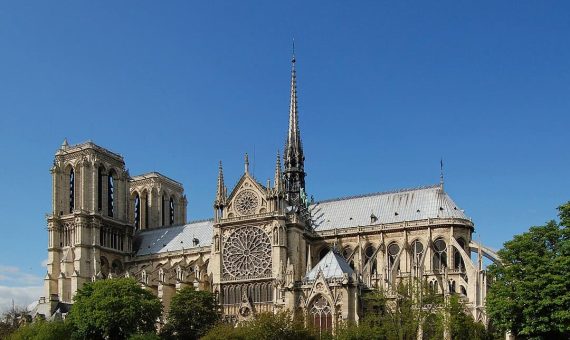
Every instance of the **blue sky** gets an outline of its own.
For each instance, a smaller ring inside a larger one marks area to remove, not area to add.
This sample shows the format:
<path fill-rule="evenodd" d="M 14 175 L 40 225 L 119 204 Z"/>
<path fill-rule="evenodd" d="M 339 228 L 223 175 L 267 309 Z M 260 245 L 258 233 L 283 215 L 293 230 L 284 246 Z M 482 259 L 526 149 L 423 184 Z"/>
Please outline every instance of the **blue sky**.
<path fill-rule="evenodd" d="M 317 200 L 350 195 L 432 184 L 439 181 L 439 160 L 444 159 L 447 191 L 476 223 L 476 238 L 496 249 L 518 232 L 556 217 L 555 207 L 570 199 L 568 136 L 570 100 L 570 4 L 566 1 L 422 1 L 318 2 L 108 1 L 65 1 L 57 2 L 5 1 L 0 4 L 0 143 L 3 153 L 0 169 L 3 196 L 0 202 L 0 309 L 13 297 L 22 305 L 41 293 L 47 242 L 45 215 L 50 211 L 51 183 L 49 171 L 55 152 L 65 137 L 73 144 L 89 140 L 123 155 L 132 175 L 156 170 L 183 183 L 188 197 L 188 220 L 207 218 L 212 215 L 218 160 L 223 160 L 227 184 L 231 187 L 243 172 L 243 154 L 248 151 L 256 177 L 263 182 L 273 174 L 276 150 L 282 149 L 287 126 L 291 41 L 296 40 L 300 121 L 306 156 L 307 189 Z"/>

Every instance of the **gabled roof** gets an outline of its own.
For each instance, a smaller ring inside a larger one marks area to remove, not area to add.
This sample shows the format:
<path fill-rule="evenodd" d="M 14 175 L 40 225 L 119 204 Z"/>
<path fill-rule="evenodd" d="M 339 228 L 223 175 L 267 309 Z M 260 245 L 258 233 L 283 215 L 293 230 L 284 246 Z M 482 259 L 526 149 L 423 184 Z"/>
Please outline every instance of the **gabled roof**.
<path fill-rule="evenodd" d="M 350 277 L 354 272 L 353 270 L 343 257 L 339 254 L 333 249 L 331 249 L 324 258 L 320 260 L 318 264 L 314 267 L 311 270 L 305 277 L 306 280 L 311 281 L 315 280 L 317 277 L 320 270 L 326 279 L 342 279 L 346 274 Z"/>
<path fill-rule="evenodd" d="M 154 228 L 141 231 L 136 234 L 134 243 L 136 252 L 135 256 L 139 256 L 201 247 L 210 246 L 212 241 L 213 233 L 213 220 L 206 220 L 193 222 L 183 225 Z M 199 241 L 195 244 L 194 239 Z"/>
<path fill-rule="evenodd" d="M 313 221 L 313 226 L 317 232 L 331 229 L 380 224 L 436 218 L 456 218 L 470 220 L 439 185 L 425 187 L 357 196 L 318 202 L 309 207 Z"/>

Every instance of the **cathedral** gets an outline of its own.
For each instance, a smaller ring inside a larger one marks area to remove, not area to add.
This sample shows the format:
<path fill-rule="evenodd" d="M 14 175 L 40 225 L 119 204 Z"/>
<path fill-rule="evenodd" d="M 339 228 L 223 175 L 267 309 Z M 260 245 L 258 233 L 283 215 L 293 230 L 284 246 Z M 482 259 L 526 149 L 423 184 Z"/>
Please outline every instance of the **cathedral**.
<path fill-rule="evenodd" d="M 157 172 L 133 176 L 127 172 L 123 156 L 90 142 L 70 146 L 66 140 L 57 151 L 52 168 L 52 210 L 47 218 L 48 242 L 48 271 L 44 281 L 46 297 L 40 299 L 39 307 L 47 316 L 69 310 L 75 293 L 87 282 L 125 276 L 134 278 L 161 300 L 167 313 L 172 296 L 179 289 L 188 286 L 213 292 L 217 298 L 225 319 L 236 323 L 254 317 L 256 313 L 288 310 L 303 314 L 309 323 L 320 329 L 331 331 L 342 321 L 358 321 L 363 315 L 361 295 L 369 290 L 383 290 L 388 297 L 395 296 L 397 283 L 414 278 L 424 281 L 432 291 L 443 296 L 459 294 L 476 320 L 487 323 L 484 305 L 487 285 L 482 256 L 498 261 L 493 251 L 472 240 L 474 224 L 444 190 L 443 180 L 434 185 L 318 201 L 308 198 L 305 189 L 305 157 L 298 120 L 295 57 L 292 61 L 288 130 L 284 153 L 276 157 L 273 180 L 261 184 L 251 174 L 246 154 L 241 179 L 228 190 L 220 162 L 215 197 L 194 198 L 213 200 L 213 216 L 209 220 L 186 222 L 186 198 L 182 184 Z"/>

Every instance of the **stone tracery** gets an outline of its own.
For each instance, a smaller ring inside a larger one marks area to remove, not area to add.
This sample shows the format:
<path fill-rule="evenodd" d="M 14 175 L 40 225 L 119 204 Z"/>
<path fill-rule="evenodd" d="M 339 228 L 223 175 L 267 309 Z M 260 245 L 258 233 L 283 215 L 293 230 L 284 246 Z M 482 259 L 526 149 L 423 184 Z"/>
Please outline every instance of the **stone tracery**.
<path fill-rule="evenodd" d="M 237 229 L 226 236 L 223 248 L 224 278 L 229 279 L 245 278 L 264 277 L 271 274 L 271 245 L 269 237 L 261 228 L 249 226 Z"/>

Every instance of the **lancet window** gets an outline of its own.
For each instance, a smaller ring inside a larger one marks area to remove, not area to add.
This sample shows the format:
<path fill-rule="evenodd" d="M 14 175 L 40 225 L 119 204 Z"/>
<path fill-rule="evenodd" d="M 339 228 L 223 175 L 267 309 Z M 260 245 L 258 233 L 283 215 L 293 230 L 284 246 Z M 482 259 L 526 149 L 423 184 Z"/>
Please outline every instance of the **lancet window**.
<path fill-rule="evenodd" d="M 396 262 L 397 257 L 400 251 L 400 248 L 397 243 L 393 243 L 389 245 L 387 249 L 388 253 L 388 268 L 392 270 Z M 398 261 L 397 268 L 398 269 L 400 268 L 399 263 Z"/>
<path fill-rule="evenodd" d="M 320 335 L 324 332 L 332 332 L 333 311 L 327 299 L 324 296 L 320 295 L 314 299 L 310 306 L 309 311 L 309 320 L 315 329 L 319 330 Z"/>
<path fill-rule="evenodd" d="M 75 195 L 75 173 L 73 169 L 73 168 L 70 169 L 69 180 L 69 213 L 72 213 L 74 209 Z"/>
<path fill-rule="evenodd" d="M 107 182 L 107 194 L 108 212 L 108 216 L 113 217 L 114 215 L 114 175 L 115 175 L 114 171 L 110 171 L 108 175 Z"/>
<path fill-rule="evenodd" d="M 66 224 L 60 228 L 60 247 L 64 247 L 71 246 L 74 244 L 75 231 L 75 226 L 72 224 Z"/>
<path fill-rule="evenodd" d="M 433 268 L 434 271 L 442 271 L 446 266 L 447 268 L 447 257 L 446 244 L 444 240 L 440 238 L 434 241 Z"/>
<path fill-rule="evenodd" d="M 257 282 L 259 283 L 243 284 L 234 284 L 224 285 L 222 290 L 223 294 L 223 304 L 226 305 L 242 304 L 242 295 L 245 291 L 247 297 L 253 304 L 262 303 L 268 303 L 273 301 L 272 292 L 272 284 L 269 282 Z"/>
<path fill-rule="evenodd" d="M 134 200 L 134 217 L 135 229 L 138 230 L 141 228 L 141 210 L 140 212 L 141 206 L 140 197 L 137 193 Z"/>
<path fill-rule="evenodd" d="M 454 268 L 459 271 L 464 271 L 465 267 L 465 264 L 461 255 L 460 251 L 454 248 Z M 462 238 L 458 238 L 457 241 L 462 249 L 465 249 L 465 242 Z"/>

